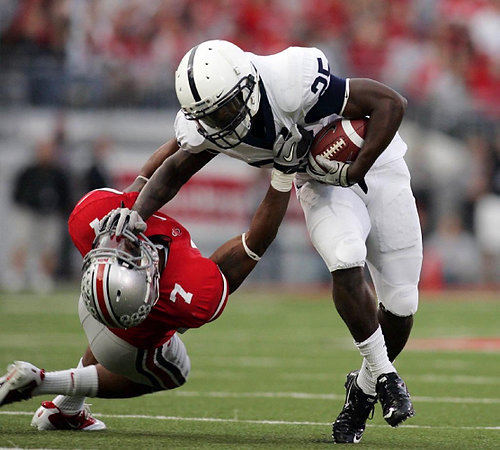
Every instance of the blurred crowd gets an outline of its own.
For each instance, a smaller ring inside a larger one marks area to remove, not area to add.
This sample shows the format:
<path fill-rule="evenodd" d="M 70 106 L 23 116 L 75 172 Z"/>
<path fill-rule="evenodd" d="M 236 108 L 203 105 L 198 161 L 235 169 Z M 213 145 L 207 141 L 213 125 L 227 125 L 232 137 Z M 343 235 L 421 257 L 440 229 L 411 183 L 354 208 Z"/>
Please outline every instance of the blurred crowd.
<path fill-rule="evenodd" d="M 80 105 L 165 105 L 172 101 L 173 71 L 185 52 L 199 41 L 214 38 L 227 39 L 250 51 L 263 54 L 277 52 L 291 45 L 318 45 L 328 54 L 334 73 L 346 76 L 364 76 L 383 80 L 419 102 L 430 102 L 439 107 L 438 116 L 443 112 L 458 119 L 464 111 L 475 111 L 490 117 L 498 117 L 500 31 L 500 5 L 496 0 L 307 0 L 150 0 L 146 2 L 139 0 L 3 0 L 1 16 L 1 54 L 4 77 L 25 77 L 25 85 L 6 94 L 12 99 L 41 103 L 51 102 Z"/>
<path fill-rule="evenodd" d="M 414 165 L 414 186 L 422 221 L 428 262 L 424 272 L 424 283 L 431 285 L 497 281 L 500 250 L 497 233 L 500 189 L 500 136 L 498 122 L 500 115 L 500 1 L 493 0 L 202 0 L 3 0 L 0 14 L 0 106 L 33 105 L 85 108 L 106 107 L 177 107 L 173 84 L 174 71 L 183 54 L 194 45 L 206 39 L 227 39 L 252 52 L 266 54 L 277 52 L 291 45 L 320 47 L 327 55 L 334 73 L 341 76 L 369 77 L 385 82 L 405 95 L 411 103 L 407 116 L 423 128 L 440 130 L 462 141 L 467 151 L 466 171 L 455 175 L 451 189 L 439 177 L 439 170 L 432 170 L 417 161 Z"/>

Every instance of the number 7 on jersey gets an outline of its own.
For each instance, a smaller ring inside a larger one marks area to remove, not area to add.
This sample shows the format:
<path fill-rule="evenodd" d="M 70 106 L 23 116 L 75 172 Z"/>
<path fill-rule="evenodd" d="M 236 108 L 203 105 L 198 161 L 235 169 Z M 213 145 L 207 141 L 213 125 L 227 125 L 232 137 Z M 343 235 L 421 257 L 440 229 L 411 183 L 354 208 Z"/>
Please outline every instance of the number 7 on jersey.
<path fill-rule="evenodd" d="M 175 303 L 177 298 L 176 299 L 177 294 L 186 302 L 184 303 L 190 304 L 193 296 L 193 294 L 189 292 L 186 292 L 182 287 L 182 286 L 177 283 L 175 283 L 174 289 L 171 291 L 170 296 L 170 300 Z"/>

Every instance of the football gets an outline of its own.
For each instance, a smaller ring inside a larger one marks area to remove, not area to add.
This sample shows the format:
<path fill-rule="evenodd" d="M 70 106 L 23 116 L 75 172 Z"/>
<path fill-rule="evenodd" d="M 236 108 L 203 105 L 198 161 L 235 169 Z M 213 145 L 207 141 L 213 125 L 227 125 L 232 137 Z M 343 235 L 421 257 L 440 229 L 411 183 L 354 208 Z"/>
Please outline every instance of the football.
<path fill-rule="evenodd" d="M 360 119 L 352 120 L 339 118 L 326 126 L 317 133 L 311 145 L 310 154 L 314 160 L 309 163 L 316 162 L 321 168 L 321 165 L 316 161 L 316 157 L 320 155 L 330 160 L 334 160 L 344 162 L 351 162 L 355 160 L 362 148 L 364 141 L 368 119 Z"/>

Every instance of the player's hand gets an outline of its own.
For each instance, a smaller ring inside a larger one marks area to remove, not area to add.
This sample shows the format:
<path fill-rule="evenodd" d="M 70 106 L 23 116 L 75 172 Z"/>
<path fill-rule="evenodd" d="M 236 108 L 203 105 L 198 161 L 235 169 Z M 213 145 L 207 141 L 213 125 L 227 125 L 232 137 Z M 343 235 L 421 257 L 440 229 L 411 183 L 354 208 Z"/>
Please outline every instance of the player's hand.
<path fill-rule="evenodd" d="M 145 231 L 147 226 L 143 219 L 140 216 L 137 211 L 122 207 L 110 211 L 100 222 L 99 226 L 100 232 L 109 231 L 115 227 L 115 235 L 120 236 L 126 229 L 135 234 Z"/>
<path fill-rule="evenodd" d="M 304 168 L 307 164 L 307 154 L 311 143 L 313 139 L 313 133 L 304 129 L 304 128 L 295 124 L 289 130 L 283 128 L 276 139 L 273 145 L 274 164 L 274 168 L 285 174 L 292 174 Z"/>
<path fill-rule="evenodd" d="M 342 162 L 328 159 L 318 154 L 316 161 L 324 170 L 320 171 L 316 169 L 310 164 L 306 168 L 307 173 L 313 178 L 318 181 L 336 186 L 348 187 L 354 184 L 349 182 L 348 178 L 349 164 Z"/>
<path fill-rule="evenodd" d="M 338 161 L 328 159 L 320 155 L 316 157 L 316 162 L 326 169 L 320 172 L 313 168 L 311 164 L 308 164 L 306 171 L 311 177 L 318 181 L 335 186 L 349 187 L 356 183 L 350 181 L 348 176 L 350 164 Z M 358 184 L 365 194 L 369 191 L 363 178 Z"/>

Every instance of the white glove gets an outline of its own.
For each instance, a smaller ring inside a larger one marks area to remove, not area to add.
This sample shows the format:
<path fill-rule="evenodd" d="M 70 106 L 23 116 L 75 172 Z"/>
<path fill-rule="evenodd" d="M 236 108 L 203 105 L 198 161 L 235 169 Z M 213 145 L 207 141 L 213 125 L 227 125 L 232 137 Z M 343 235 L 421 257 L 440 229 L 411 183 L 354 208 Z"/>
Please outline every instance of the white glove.
<path fill-rule="evenodd" d="M 316 180 L 327 184 L 344 187 L 351 187 L 354 183 L 348 180 L 348 173 L 350 164 L 338 161 L 328 159 L 319 155 L 318 154 L 314 163 L 309 162 L 307 166 L 306 171 L 310 176 Z M 368 187 L 364 179 L 362 179 L 357 183 L 366 195 L 368 192 Z M 309 154 L 310 161 L 314 157 Z M 319 163 L 322 167 L 318 167 Z M 326 169 L 322 169 L 323 166 Z"/>
<path fill-rule="evenodd" d="M 147 226 L 143 219 L 140 216 L 137 211 L 122 207 L 111 211 L 100 221 L 99 226 L 100 232 L 109 231 L 116 225 L 115 235 L 120 236 L 126 228 L 133 233 L 137 234 L 146 230 Z"/>
<path fill-rule="evenodd" d="M 330 160 L 322 156 L 318 155 L 316 159 L 317 164 L 312 165 L 311 163 L 307 166 L 306 170 L 309 175 L 316 180 L 327 184 L 344 187 L 348 187 L 354 185 L 348 179 L 348 173 L 349 165 L 350 164 L 338 161 Z M 320 172 L 315 168 L 319 165 L 325 169 Z M 310 154 L 309 159 L 314 158 Z"/>

